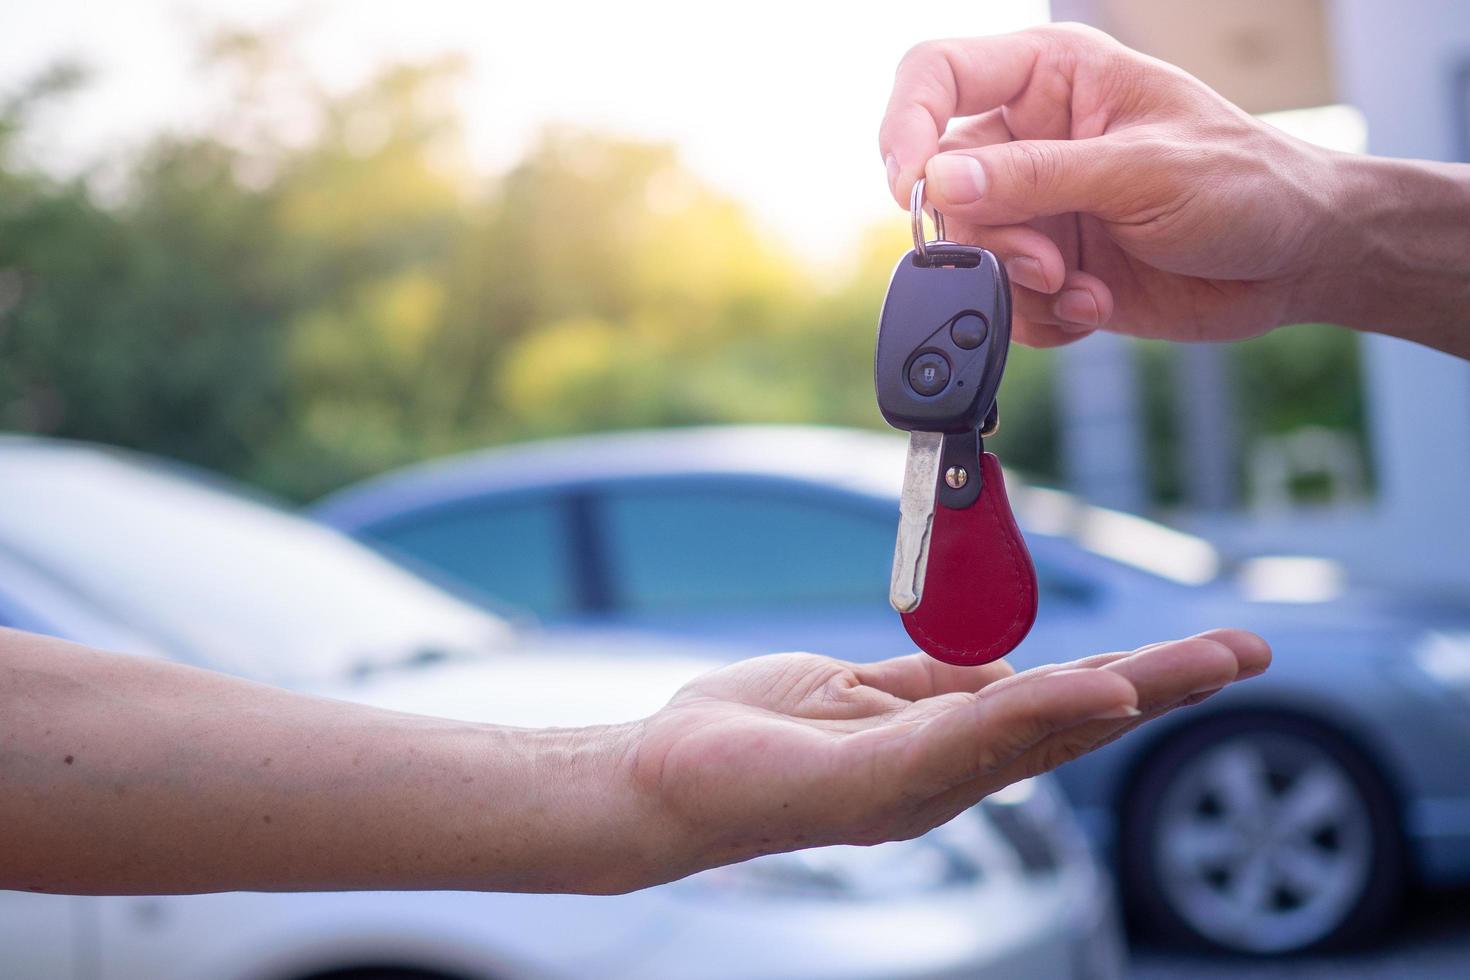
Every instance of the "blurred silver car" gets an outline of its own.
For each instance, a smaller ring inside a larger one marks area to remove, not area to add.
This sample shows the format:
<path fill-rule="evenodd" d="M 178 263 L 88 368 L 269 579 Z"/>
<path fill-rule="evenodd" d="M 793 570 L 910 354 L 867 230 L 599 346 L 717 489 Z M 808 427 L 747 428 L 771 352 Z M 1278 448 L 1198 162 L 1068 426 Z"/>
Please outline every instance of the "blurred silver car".
<path fill-rule="evenodd" d="M 1112 977 L 1120 975 L 1122 949 L 1106 887 L 1065 804 L 1049 779 L 1023 782 L 920 839 L 868 848 L 832 847 L 757 859 L 633 894 L 611 897 L 458 893 L 225 894 L 171 897 L 72 897 L 0 892 L 0 946 L 6 980 L 62 977 L 257 980 L 563 977 Z M 649 713 L 705 664 L 634 634 L 584 635 L 575 641 L 525 633 L 427 584 L 339 534 L 190 474 L 132 455 L 79 444 L 0 438 L 0 623 L 140 655 L 165 657 L 318 693 L 406 710 L 529 726 L 583 724 L 627 719 Z"/>
<path fill-rule="evenodd" d="M 1061 780 L 1097 843 L 1113 856 L 1135 921 L 1163 936 L 1253 953 L 1279 953 L 1368 936 L 1391 919 L 1405 882 L 1470 883 L 1470 615 L 1409 598 L 1349 589 L 1328 563 L 1306 557 L 1265 558 L 1229 568 L 1209 543 L 1133 515 L 1092 507 L 1062 492 L 1026 486 L 1011 473 L 1010 495 L 1037 566 L 1042 608 L 1033 634 L 1008 658 L 1019 668 L 1223 627 L 1252 628 L 1269 639 L 1278 654 L 1269 674 L 1151 725 L 1060 769 Z M 425 463 L 339 492 L 313 508 L 315 516 L 460 589 L 525 607 L 566 633 L 621 627 L 748 651 L 795 647 L 861 661 L 913 649 L 886 600 L 905 444 L 892 434 L 766 425 L 614 434 L 510 447 Z"/>

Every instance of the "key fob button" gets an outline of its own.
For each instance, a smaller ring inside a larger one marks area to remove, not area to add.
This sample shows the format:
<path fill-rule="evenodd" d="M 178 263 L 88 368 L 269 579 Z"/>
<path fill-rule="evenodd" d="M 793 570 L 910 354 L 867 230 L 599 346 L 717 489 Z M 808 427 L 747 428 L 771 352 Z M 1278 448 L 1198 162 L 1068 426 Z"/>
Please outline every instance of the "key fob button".
<path fill-rule="evenodd" d="M 933 351 L 923 353 L 913 359 L 909 367 L 908 379 L 911 386 L 919 395 L 930 396 L 938 394 L 948 385 L 951 373 L 950 364 L 942 354 Z"/>
<path fill-rule="evenodd" d="M 977 348 L 984 342 L 989 327 L 981 315 L 971 312 L 967 312 L 957 317 L 952 324 L 950 332 L 951 338 L 957 347 L 966 350 L 972 350 Z"/>

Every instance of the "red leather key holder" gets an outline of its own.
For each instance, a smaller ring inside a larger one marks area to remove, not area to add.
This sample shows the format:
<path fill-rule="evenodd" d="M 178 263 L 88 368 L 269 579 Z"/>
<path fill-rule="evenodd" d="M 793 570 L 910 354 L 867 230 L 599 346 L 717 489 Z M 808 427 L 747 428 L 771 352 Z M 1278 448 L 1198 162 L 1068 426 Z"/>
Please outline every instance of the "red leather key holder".
<path fill-rule="evenodd" d="M 1024 639 L 1036 621 L 1038 594 L 1033 564 L 1009 505 L 1000 465 L 994 453 L 981 453 L 981 493 L 972 505 L 958 509 L 940 505 L 935 508 L 924 578 L 924 588 L 917 608 L 901 616 L 907 633 L 923 651 L 941 661 L 956 665 L 980 665 L 1004 657 Z"/>

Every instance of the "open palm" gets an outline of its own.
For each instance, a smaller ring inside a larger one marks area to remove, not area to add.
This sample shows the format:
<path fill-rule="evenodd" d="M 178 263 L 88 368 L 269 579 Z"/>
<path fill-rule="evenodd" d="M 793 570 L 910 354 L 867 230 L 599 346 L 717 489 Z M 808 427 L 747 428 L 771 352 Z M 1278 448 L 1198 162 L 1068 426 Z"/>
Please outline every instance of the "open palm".
<path fill-rule="evenodd" d="M 781 654 L 745 661 L 700 677 L 683 688 L 665 708 L 644 722 L 634 758 L 635 780 L 687 843 L 685 872 L 772 852 L 833 843 L 872 843 L 915 836 L 949 819 L 999 788 L 1077 757 L 1152 717 L 1265 669 L 1271 656 L 1265 643 L 1250 633 L 1220 629 L 1197 637 L 1015 673 L 1003 662 L 970 669 L 945 665 L 918 654 L 869 665 L 857 665 L 810 654 Z"/>

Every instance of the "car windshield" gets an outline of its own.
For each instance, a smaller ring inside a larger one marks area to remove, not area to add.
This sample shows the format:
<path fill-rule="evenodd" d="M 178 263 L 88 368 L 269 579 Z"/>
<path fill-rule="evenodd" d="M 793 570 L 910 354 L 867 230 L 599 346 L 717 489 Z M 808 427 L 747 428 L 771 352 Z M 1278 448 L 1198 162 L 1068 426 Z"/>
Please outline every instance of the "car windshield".
<path fill-rule="evenodd" d="M 510 626 L 444 593 L 339 534 L 281 510 L 125 454 L 89 447 L 19 441 L 0 445 L 0 546 L 125 624 L 149 636 L 180 659 L 239 674 L 273 680 L 329 679 L 362 670 L 475 654 L 507 642 Z"/>

